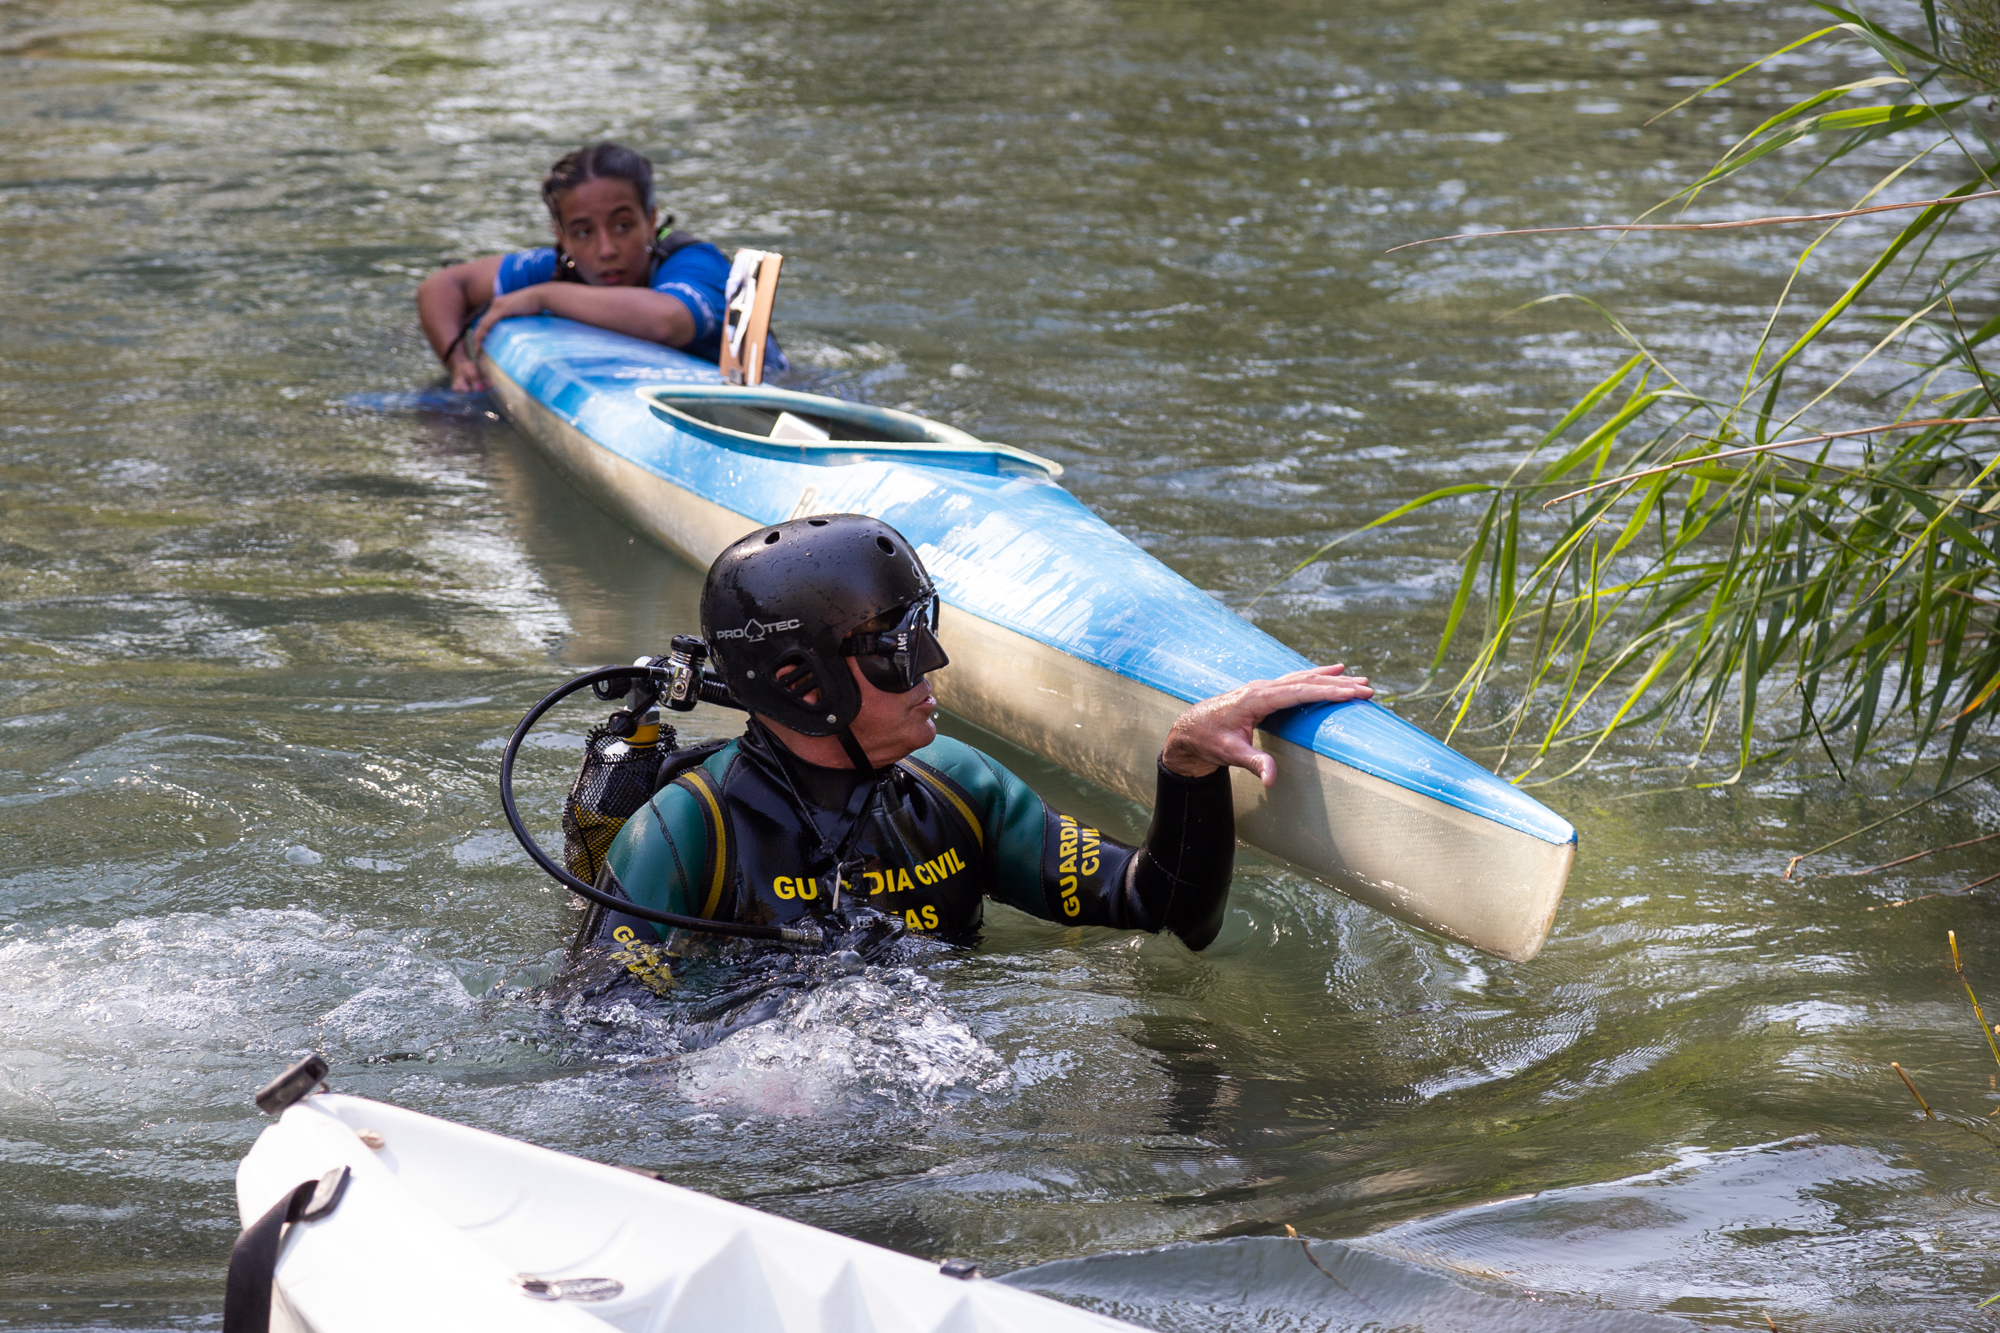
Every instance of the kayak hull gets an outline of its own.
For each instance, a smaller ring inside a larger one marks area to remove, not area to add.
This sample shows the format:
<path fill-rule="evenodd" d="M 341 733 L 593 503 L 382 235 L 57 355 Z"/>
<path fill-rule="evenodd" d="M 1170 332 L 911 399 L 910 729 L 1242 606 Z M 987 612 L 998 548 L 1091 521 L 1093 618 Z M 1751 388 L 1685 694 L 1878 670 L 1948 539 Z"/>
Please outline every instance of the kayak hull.
<path fill-rule="evenodd" d="M 1268 789 L 1246 770 L 1231 770 L 1238 836 L 1261 852 L 1404 922 L 1515 961 L 1532 959 L 1549 932 L 1574 855 L 1575 843 L 1554 843 L 1510 829 L 1393 784 L 1277 735 L 1259 730 L 1255 742 L 1276 760 L 1279 779 Z M 961 613 L 944 618 L 940 632 L 953 664 L 935 677 L 935 691 L 944 708 L 1103 786 L 1150 806 L 1155 793 L 1156 755 L 1186 701 L 1087 663 L 979 617 Z"/>
<path fill-rule="evenodd" d="M 679 1333 L 945 1333 L 973 1329 L 1017 1333 L 1133 1333 L 1130 1326 L 1000 1284 L 944 1276 L 930 1263 L 643 1176 L 358 1097 L 320 1093 L 295 1104 L 262 1133 L 238 1169 L 236 1195 L 245 1227 L 300 1184 L 344 1165 L 352 1173 L 336 1207 L 323 1218 L 291 1226 L 275 1272 L 272 1328 L 310 1333 L 426 1333 L 475 1328 L 484 1333 Z M 523 1290 L 518 1275 L 556 1283 L 609 1278 L 619 1290 L 599 1299 L 537 1299 Z"/>
<path fill-rule="evenodd" d="M 634 386 L 714 383 L 713 368 L 633 340 L 541 335 L 518 319 L 498 326 L 482 366 L 504 413 L 595 501 L 653 540 L 703 568 L 730 542 L 758 525 L 819 512 L 868 512 L 895 524 L 917 547 L 947 600 L 940 632 L 953 664 L 933 678 L 940 703 L 954 714 L 1144 804 L 1154 797 L 1156 756 L 1171 723 L 1191 701 L 1307 664 L 1106 527 L 1047 477 L 1018 468 L 989 477 L 903 459 L 818 464 L 744 455 L 727 436 L 638 401 Z M 1406 923 L 1513 961 L 1532 959 L 1549 932 L 1575 852 L 1575 830 L 1531 799 L 1372 703 L 1293 710 L 1269 720 L 1257 740 L 1279 763 L 1272 789 L 1241 770 L 1233 774 L 1239 836 L 1260 851 Z M 579 341 L 598 358 L 622 353 L 631 359 L 612 384 L 568 347 Z"/>

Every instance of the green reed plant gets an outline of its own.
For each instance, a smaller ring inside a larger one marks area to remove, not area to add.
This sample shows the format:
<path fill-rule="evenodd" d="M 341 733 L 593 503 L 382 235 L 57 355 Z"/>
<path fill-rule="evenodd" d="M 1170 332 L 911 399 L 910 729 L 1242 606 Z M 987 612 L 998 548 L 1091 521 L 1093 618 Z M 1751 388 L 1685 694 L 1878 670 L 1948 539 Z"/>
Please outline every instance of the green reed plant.
<path fill-rule="evenodd" d="M 1986 346 L 2000 331 L 1993 280 L 2000 171 L 1991 108 L 2000 89 L 2000 0 L 1926 0 L 1905 32 L 1830 2 L 1817 5 L 1836 21 L 1713 83 L 1711 93 L 1779 55 L 1836 41 L 1861 43 L 1878 72 L 1821 86 L 1765 119 L 1658 209 L 1687 206 L 1722 179 L 1768 177 L 1803 154 L 1807 179 L 1875 144 L 1892 150 L 1850 212 L 1747 222 L 1808 224 L 1781 296 L 1725 393 L 1695 388 L 1612 312 L 1594 304 L 1632 353 L 1581 397 L 1505 480 L 1451 485 L 1397 507 L 1369 529 L 1448 502 L 1483 506 L 1424 690 L 1445 695 L 1456 733 L 1482 697 L 1499 695 L 1500 770 L 1548 779 L 1575 771 L 1617 732 L 1692 718 L 1701 755 L 1726 747 L 1730 782 L 1757 764 L 1823 755 L 1838 771 L 1893 742 L 1910 761 L 1942 751 L 1944 781 L 1965 744 L 2000 708 L 2000 364 Z M 1833 234 L 1866 211 L 1896 224 L 1824 310 L 1793 312 L 1799 278 Z M 1955 187 L 1910 204 L 1893 202 L 1897 185 L 1919 165 L 1957 177 Z M 1470 663 L 1447 684 L 1441 673 L 1461 635 L 1478 634 Z M 1863 395 L 1859 385 L 1900 362 L 1907 374 L 1888 394 Z M 1835 325 L 1873 328 L 1859 352 L 1828 336 Z"/>

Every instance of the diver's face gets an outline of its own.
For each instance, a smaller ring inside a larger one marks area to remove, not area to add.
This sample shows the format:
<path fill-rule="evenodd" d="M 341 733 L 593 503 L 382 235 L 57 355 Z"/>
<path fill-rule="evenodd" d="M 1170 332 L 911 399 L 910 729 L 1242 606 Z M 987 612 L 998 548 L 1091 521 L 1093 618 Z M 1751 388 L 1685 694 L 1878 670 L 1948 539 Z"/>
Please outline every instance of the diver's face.
<path fill-rule="evenodd" d="M 851 726 L 852 733 L 876 768 L 886 767 L 929 744 L 938 735 L 934 718 L 938 708 L 929 679 L 920 680 L 916 687 L 904 693 L 892 693 L 879 689 L 868 680 L 853 657 L 845 659 L 863 698 L 860 711 Z"/>
<path fill-rule="evenodd" d="M 861 695 L 861 709 L 851 724 L 851 734 L 864 751 L 872 768 L 886 768 L 929 744 L 938 734 L 934 719 L 938 706 L 927 677 L 910 690 L 898 693 L 885 692 L 869 682 L 853 657 L 844 659 Z M 760 718 L 795 756 L 823 767 L 848 768 L 852 762 L 837 737 L 804 735 L 760 714 Z M 808 707 L 817 707 L 823 696 L 815 689 L 800 700 Z M 800 667 L 780 668 L 777 678 L 781 682 Z"/>
<path fill-rule="evenodd" d="M 585 181 L 558 198 L 554 230 L 563 250 L 570 256 L 585 283 L 594 286 L 645 286 L 651 277 L 650 248 L 656 232 L 656 213 L 645 210 L 633 185 L 622 179 L 601 177 Z"/>

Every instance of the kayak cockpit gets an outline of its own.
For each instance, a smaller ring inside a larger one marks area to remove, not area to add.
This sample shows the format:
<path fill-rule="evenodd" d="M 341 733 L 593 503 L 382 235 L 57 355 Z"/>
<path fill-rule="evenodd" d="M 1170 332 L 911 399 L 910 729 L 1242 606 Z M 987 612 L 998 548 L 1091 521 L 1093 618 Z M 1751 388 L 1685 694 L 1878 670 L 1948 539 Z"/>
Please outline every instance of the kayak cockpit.
<path fill-rule="evenodd" d="M 909 413 L 822 396 L 760 386 L 670 384 L 646 386 L 635 390 L 661 422 L 720 446 L 754 455 L 823 466 L 880 460 L 993 474 L 1057 478 L 1063 473 L 1060 464 L 1016 447 L 984 441 L 956 428 Z"/>

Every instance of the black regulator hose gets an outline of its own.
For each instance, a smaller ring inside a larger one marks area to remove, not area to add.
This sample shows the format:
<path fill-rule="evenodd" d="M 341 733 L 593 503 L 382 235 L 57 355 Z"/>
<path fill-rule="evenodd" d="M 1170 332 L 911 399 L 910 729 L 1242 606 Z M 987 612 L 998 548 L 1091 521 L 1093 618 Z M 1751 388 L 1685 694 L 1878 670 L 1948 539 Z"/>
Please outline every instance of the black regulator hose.
<path fill-rule="evenodd" d="M 530 857 L 548 874 L 583 899 L 631 917 L 671 927 L 726 936 L 820 945 L 824 937 L 815 924 L 793 927 L 722 921 L 657 911 L 601 891 L 572 874 L 550 857 L 526 828 L 518 810 L 513 789 L 513 766 L 523 742 L 537 721 L 561 700 L 578 691 L 614 679 L 661 681 L 663 673 L 649 667 L 619 666 L 598 669 L 576 677 L 541 700 L 517 725 L 502 755 L 499 784 L 503 809 L 510 828 Z M 713 702 L 725 702 L 726 696 L 721 690 L 710 691 L 704 681 L 703 696 Z"/>

